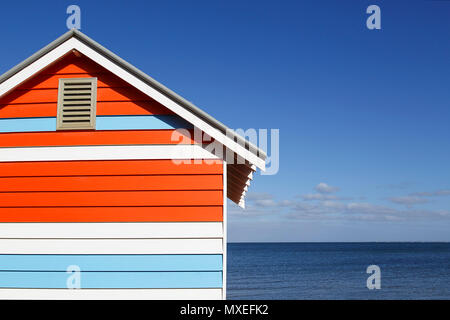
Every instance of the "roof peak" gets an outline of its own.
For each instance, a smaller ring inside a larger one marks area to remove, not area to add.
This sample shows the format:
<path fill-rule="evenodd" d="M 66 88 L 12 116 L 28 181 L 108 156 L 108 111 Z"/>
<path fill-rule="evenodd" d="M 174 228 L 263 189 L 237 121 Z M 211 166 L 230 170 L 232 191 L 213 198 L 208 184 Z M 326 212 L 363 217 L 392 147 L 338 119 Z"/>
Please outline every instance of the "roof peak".
<path fill-rule="evenodd" d="M 159 93 L 170 99 L 208 125 L 215 129 L 225 136 L 223 144 L 228 147 L 233 144 L 240 145 L 230 148 L 247 160 L 249 158 L 241 153 L 243 152 L 236 152 L 235 149 L 243 148 L 254 155 L 250 156 L 253 160 L 249 162 L 264 170 L 264 164 L 266 157 L 265 152 L 227 127 L 222 123 L 190 102 L 163 85 L 101 45 L 77 29 L 70 29 L 62 35 L 52 42 L 19 64 L 0 76 L 0 96 L 6 93 L 10 86 L 3 86 L 5 82 L 12 78 L 26 68 L 51 52 L 71 39 L 74 38 L 91 49 L 98 53 L 109 61 L 121 68 Z M 216 135 L 205 132 L 213 137 Z"/>

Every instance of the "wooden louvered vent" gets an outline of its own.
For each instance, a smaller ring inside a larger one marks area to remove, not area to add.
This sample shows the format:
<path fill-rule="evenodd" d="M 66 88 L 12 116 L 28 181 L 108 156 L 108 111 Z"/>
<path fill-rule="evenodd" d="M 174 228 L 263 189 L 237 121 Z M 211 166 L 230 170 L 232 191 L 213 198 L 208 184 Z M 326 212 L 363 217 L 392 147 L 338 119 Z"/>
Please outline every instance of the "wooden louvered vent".
<path fill-rule="evenodd" d="M 95 129 L 96 108 L 97 94 L 97 78 L 71 78 L 67 79 L 59 79 L 58 103 L 57 126 L 57 130 L 72 130 Z"/>

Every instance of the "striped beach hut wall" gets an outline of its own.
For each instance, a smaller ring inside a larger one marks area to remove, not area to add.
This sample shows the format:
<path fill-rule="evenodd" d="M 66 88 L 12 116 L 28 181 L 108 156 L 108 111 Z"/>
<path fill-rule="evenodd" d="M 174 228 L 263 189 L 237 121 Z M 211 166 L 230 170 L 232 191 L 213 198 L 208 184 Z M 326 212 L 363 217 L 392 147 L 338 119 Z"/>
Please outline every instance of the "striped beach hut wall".
<path fill-rule="evenodd" d="M 245 194 L 257 168 L 264 170 L 266 154 L 207 114 L 78 31 L 71 30 L 29 58 L 0 77 L 0 299 L 226 299 L 226 226 L 227 198 L 243 207 Z M 221 147 L 209 150 L 206 141 L 193 135 L 197 130 Z"/>

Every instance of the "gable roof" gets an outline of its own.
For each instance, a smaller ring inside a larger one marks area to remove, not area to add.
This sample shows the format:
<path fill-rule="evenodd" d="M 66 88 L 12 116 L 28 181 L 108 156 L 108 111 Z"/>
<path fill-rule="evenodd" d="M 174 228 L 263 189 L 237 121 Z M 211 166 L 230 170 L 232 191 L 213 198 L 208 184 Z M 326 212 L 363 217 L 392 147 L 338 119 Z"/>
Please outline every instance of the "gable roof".
<path fill-rule="evenodd" d="M 229 198 L 243 206 L 243 199 L 252 176 L 251 172 L 258 168 L 265 171 L 265 162 L 266 156 L 265 152 L 193 104 L 116 55 L 79 31 L 74 29 L 69 31 L 19 64 L 0 76 L 0 97 L 6 94 L 31 77 L 72 50 L 77 50 L 94 61 L 129 83 L 136 88 L 151 97 L 213 138 L 245 161 L 247 165 L 243 166 L 239 164 L 230 169 L 237 169 L 234 174 L 248 177 L 247 182 L 236 189 L 231 191 L 234 196 L 230 196 L 230 189 L 228 193 Z"/>
<path fill-rule="evenodd" d="M 250 142 L 239 135 L 219 121 L 190 102 L 163 85 L 127 62 L 76 29 L 72 29 L 24 61 L 0 76 L 0 96 L 2 96 L 22 82 L 19 82 L 12 87 L 11 85 L 6 85 L 6 82 L 16 76 L 22 71 L 70 40 L 76 40 L 97 52 L 107 59 L 160 93 L 172 100 L 197 117 L 224 135 L 236 140 L 238 145 L 243 146 L 252 154 L 246 156 L 246 152 L 239 152 L 230 146 L 230 142 L 226 143 L 221 141 L 216 134 L 210 134 L 205 130 L 210 136 L 218 140 L 241 156 L 260 169 L 265 170 L 265 163 L 266 155 L 264 151 L 254 145 Z M 73 47 L 65 52 L 66 53 L 73 49 L 79 49 L 75 42 Z M 83 49 L 81 53 L 86 54 Z M 184 115 L 178 114 L 182 117 Z M 51 62 L 55 61 L 58 57 Z M 256 156 L 256 158 L 250 155 Z"/>

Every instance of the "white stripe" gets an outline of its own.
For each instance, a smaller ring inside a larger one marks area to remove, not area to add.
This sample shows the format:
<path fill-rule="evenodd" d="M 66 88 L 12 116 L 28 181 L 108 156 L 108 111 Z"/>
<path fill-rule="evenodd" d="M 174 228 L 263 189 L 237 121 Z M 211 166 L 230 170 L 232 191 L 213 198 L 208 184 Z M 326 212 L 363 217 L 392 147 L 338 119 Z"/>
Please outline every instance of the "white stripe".
<path fill-rule="evenodd" d="M 254 164 L 262 170 L 265 170 L 265 161 L 257 156 L 235 141 L 191 112 L 176 102 L 128 72 L 75 38 L 71 38 L 7 80 L 0 85 L 0 96 L 12 89 L 39 71 L 71 50 L 76 49 L 130 84 L 150 97 L 154 99 L 210 136 L 230 149 Z"/>
<path fill-rule="evenodd" d="M 223 234 L 222 223 L 218 222 L 147 222 L 145 223 L 0 223 L 0 238 L 103 238 L 144 238 L 148 239 L 161 238 L 222 238 Z"/>
<path fill-rule="evenodd" d="M 0 254 L 221 254 L 223 250 L 223 246 L 222 239 L 100 239 L 4 239 L 0 239 Z"/>
<path fill-rule="evenodd" d="M 16 299 L 49 300 L 55 300 L 59 299 L 66 300 L 75 300 L 79 299 L 94 300 L 99 300 L 103 299 L 112 300 L 197 300 L 220 300 L 222 297 L 221 289 L 211 289 L 206 289 L 0 289 L 0 299 Z"/>
<path fill-rule="evenodd" d="M 217 157 L 198 145 L 144 145 L 134 146 L 127 145 L 125 146 L 80 146 L 58 147 L 27 147 L 5 148 L 0 148 L 0 162 L 29 161 L 54 161 L 77 160 L 115 160 L 138 159 L 218 159 Z"/>

